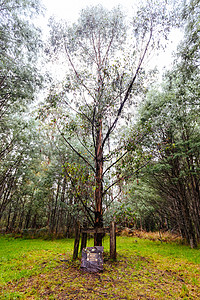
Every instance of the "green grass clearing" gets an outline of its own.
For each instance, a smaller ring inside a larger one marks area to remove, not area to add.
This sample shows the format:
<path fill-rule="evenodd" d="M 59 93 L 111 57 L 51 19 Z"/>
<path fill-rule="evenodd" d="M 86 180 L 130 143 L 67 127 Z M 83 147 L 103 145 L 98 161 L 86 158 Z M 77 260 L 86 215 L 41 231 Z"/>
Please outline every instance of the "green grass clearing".
<path fill-rule="evenodd" d="M 40 239 L 19 239 L 0 237 L 0 285 L 1 289 L 0 296 L 1 299 L 200 299 L 200 250 L 192 249 L 186 246 L 175 244 L 170 244 L 146 240 L 133 237 L 117 237 L 117 262 L 112 262 L 106 259 L 108 255 L 105 255 L 104 272 L 99 274 L 93 274 L 83 273 L 80 269 L 80 259 L 74 262 L 71 260 L 73 249 L 73 239 L 47 241 Z M 107 253 L 109 249 L 109 239 L 106 237 L 104 241 L 105 252 Z M 92 246 L 94 241 L 90 240 L 88 246 Z"/>

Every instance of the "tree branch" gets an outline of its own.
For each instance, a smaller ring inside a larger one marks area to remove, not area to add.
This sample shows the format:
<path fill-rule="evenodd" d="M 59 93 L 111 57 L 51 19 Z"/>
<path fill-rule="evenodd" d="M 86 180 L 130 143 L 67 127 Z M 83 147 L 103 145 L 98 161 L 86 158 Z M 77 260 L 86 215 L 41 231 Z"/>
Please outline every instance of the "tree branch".
<path fill-rule="evenodd" d="M 111 204 L 112 203 L 114 202 L 116 198 L 120 195 L 121 191 L 121 188 L 119 192 L 109 203 L 108 203 L 106 208 L 103 210 L 104 213 L 107 207 L 109 207 Z"/>
<path fill-rule="evenodd" d="M 91 168 L 94 173 L 95 171 L 95 170 L 93 166 L 78 152 L 68 141 L 65 137 L 63 133 L 62 134 L 59 128 L 57 124 L 57 126 L 58 130 L 61 135 L 62 136 L 64 140 L 71 149 L 83 160 L 87 163 L 87 166 L 88 164 Z"/>
<path fill-rule="evenodd" d="M 96 111 L 96 107 L 95 105 L 93 112 L 92 128 L 92 135 L 94 148 L 95 150 L 96 148 L 95 133 L 94 130 L 95 132 L 95 119 Z"/>
<path fill-rule="evenodd" d="M 130 83 L 123 100 L 118 110 L 117 115 L 113 123 L 108 130 L 102 144 L 102 147 L 104 147 L 104 145 L 112 131 L 113 131 L 116 125 L 121 114 L 125 104 L 129 97 L 130 96 L 133 85 L 137 77 L 144 59 L 148 49 L 152 36 L 152 29 L 151 27 L 150 35 L 144 51 L 142 56 L 139 62 L 139 64 L 137 68 L 134 76 Z"/>
<path fill-rule="evenodd" d="M 89 222 L 91 222 L 94 226 L 94 221 L 90 213 L 91 212 L 89 211 L 94 212 L 89 208 L 87 206 L 79 195 L 77 191 L 76 187 L 73 181 L 73 179 L 69 174 L 64 164 L 63 165 L 63 166 L 67 175 L 71 182 L 73 188 L 76 193 L 77 199 L 78 197 L 80 201 L 87 213 L 86 216 Z"/>
<path fill-rule="evenodd" d="M 126 152 L 113 163 L 104 171 L 103 175 L 103 177 L 105 173 L 118 162 L 130 151 L 126 150 L 128 151 L 124 151 Z M 135 145 L 136 145 L 142 141 L 142 140 L 146 135 L 146 133 L 140 137 L 140 140 L 139 138 L 136 142 L 135 140 Z"/>
<path fill-rule="evenodd" d="M 77 137 L 79 141 L 86 151 L 94 158 L 95 158 L 95 157 L 91 151 L 86 147 L 80 139 L 78 134 L 77 133 Z"/>
<path fill-rule="evenodd" d="M 69 62 L 72 67 L 77 78 L 85 89 L 86 89 L 88 93 L 93 99 L 95 102 L 95 99 L 88 87 L 84 84 L 82 79 L 81 79 L 79 74 L 76 69 L 73 63 L 67 48 L 66 43 L 64 43 L 65 51 L 67 55 Z"/>
<path fill-rule="evenodd" d="M 78 111 L 74 108 L 68 103 L 67 102 L 65 99 L 64 102 L 67 106 L 78 114 L 85 117 L 92 126 L 92 121 L 85 113 L 81 111 L 81 112 Z"/>
<path fill-rule="evenodd" d="M 103 196 L 106 194 L 109 189 L 122 180 L 130 178 L 132 176 L 134 175 L 132 174 L 135 174 L 140 170 L 150 163 L 151 160 L 148 161 L 142 166 L 133 172 L 131 175 L 127 175 L 120 178 L 114 182 L 103 192 Z"/>
<path fill-rule="evenodd" d="M 120 156 L 122 157 L 120 157 L 113 163 L 103 172 L 103 177 L 108 170 L 109 170 L 118 162 L 129 152 L 127 151 L 122 155 Z"/>

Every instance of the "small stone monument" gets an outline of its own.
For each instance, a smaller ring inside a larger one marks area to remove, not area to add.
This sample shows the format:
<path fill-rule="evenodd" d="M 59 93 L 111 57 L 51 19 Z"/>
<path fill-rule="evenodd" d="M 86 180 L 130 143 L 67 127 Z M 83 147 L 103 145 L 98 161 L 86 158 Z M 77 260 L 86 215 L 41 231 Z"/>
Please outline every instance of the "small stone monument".
<path fill-rule="evenodd" d="M 82 254 L 81 267 L 83 271 L 92 273 L 99 272 L 103 271 L 103 251 L 104 247 L 100 246 L 96 246 L 94 247 L 89 247 L 85 248 L 82 250 Z"/>

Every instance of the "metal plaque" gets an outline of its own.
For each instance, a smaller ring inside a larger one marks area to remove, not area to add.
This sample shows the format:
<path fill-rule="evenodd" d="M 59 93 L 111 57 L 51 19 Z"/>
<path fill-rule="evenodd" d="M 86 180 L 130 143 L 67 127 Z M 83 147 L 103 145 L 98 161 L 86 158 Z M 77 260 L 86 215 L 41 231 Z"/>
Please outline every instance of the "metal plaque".
<path fill-rule="evenodd" d="M 103 249 L 105 249 L 101 246 L 97 246 L 93 247 L 88 247 L 83 249 L 82 251 L 82 255 L 81 266 L 82 270 L 86 271 L 87 272 L 98 272 L 103 271 Z"/>

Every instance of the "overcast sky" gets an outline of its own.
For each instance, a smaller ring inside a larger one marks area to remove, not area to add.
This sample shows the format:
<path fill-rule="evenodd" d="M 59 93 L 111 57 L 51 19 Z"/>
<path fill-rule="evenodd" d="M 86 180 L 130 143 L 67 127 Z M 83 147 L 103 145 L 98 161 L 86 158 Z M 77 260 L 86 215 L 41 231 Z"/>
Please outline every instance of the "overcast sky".
<path fill-rule="evenodd" d="M 47 9 L 47 15 L 49 16 L 53 14 L 61 18 L 64 18 L 70 21 L 76 21 L 77 18 L 81 9 L 87 7 L 85 6 L 101 4 L 105 7 L 109 9 L 110 9 L 116 6 L 121 5 L 128 13 L 132 8 L 133 10 L 135 0 L 81 0 L 42 0 L 42 2 Z"/>
<path fill-rule="evenodd" d="M 79 15 L 80 10 L 87 6 L 101 4 L 106 8 L 111 9 L 116 6 L 121 5 L 126 14 L 132 15 L 132 11 L 134 10 L 136 6 L 139 2 L 139 0 L 81 0 L 41 0 L 42 4 L 46 7 L 45 17 L 39 19 L 37 23 L 39 23 L 38 25 L 44 29 L 44 33 L 47 34 L 47 25 L 49 17 L 53 15 L 59 19 L 64 19 L 70 22 L 75 22 Z M 160 53 L 159 57 L 155 57 L 155 61 L 161 71 L 165 67 L 170 68 L 170 64 L 172 61 L 172 57 L 171 55 L 172 51 L 175 51 L 179 40 L 177 33 L 180 37 L 180 34 L 175 31 L 171 36 L 172 41 L 170 42 L 168 47 L 166 51 Z"/>

